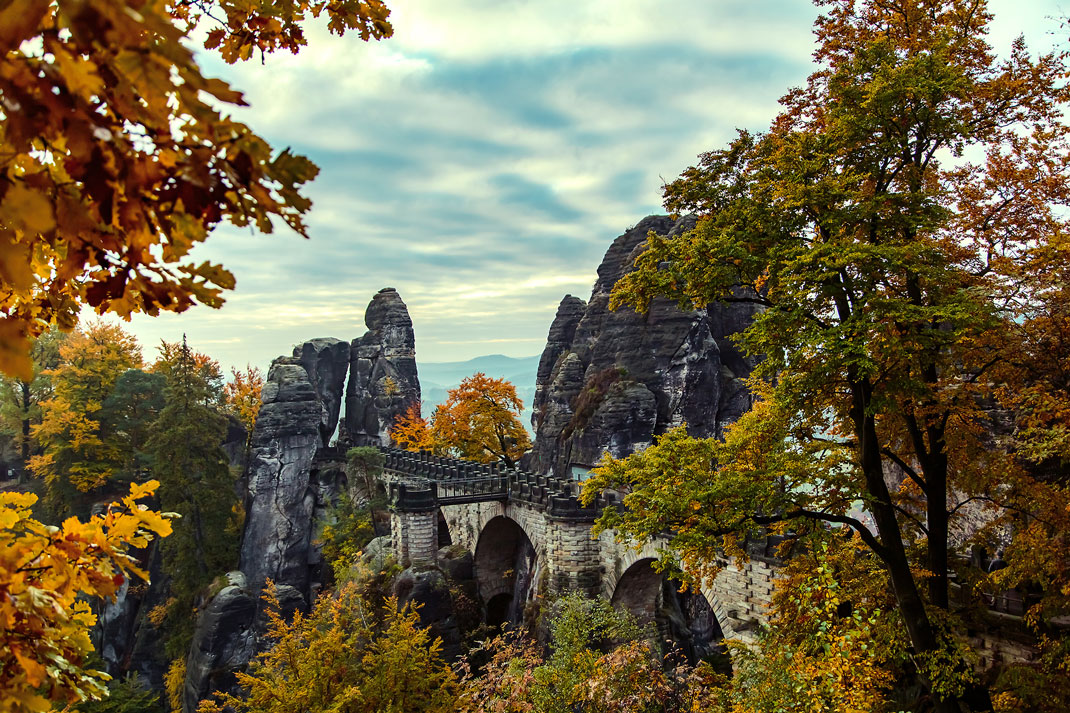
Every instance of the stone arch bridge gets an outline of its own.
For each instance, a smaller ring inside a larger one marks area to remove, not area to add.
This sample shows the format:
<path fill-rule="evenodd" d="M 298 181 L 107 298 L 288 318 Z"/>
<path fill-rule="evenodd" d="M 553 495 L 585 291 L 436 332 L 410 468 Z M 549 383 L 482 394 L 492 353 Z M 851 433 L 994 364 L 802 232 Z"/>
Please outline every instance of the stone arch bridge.
<path fill-rule="evenodd" d="M 648 543 L 642 550 L 617 541 L 612 531 L 593 538 L 592 528 L 601 508 L 615 504 L 605 499 L 593 507 L 583 507 L 578 500 L 579 482 L 473 462 L 384 447 L 384 477 L 390 501 L 392 545 L 403 565 L 433 564 L 444 546 L 459 546 L 473 553 L 473 567 L 477 586 L 491 623 L 522 620 L 524 609 L 541 592 L 575 590 L 603 596 L 636 615 L 642 623 L 655 623 L 659 631 L 680 641 L 696 641 L 712 645 L 724 638 L 750 639 L 770 600 L 778 561 L 771 555 L 775 544 L 765 540 L 751 545 L 750 560 L 738 568 L 729 563 L 713 581 L 705 582 L 700 593 L 680 593 L 676 585 L 651 567 L 663 542 Z"/>
<path fill-rule="evenodd" d="M 670 638 L 699 656 L 711 653 L 724 638 L 753 642 L 756 627 L 766 616 L 780 562 L 773 554 L 778 543 L 773 537 L 748 543 L 749 560 L 741 566 L 727 560 L 715 579 L 704 582 L 699 592 L 684 594 L 652 566 L 666 540 L 650 542 L 640 549 L 617 541 L 612 530 L 593 538 L 592 527 L 602 508 L 619 504 L 605 498 L 592 507 L 583 507 L 578 500 L 579 483 L 568 479 L 385 447 L 384 477 L 390 501 L 392 545 L 403 565 L 433 563 L 446 546 L 458 545 L 473 553 L 473 568 L 478 591 L 486 606 L 488 623 L 521 622 L 525 607 L 543 592 L 575 590 L 603 596 L 637 616 L 641 623 L 654 623 L 661 638 Z M 998 662 L 1033 660 L 1036 655 L 1035 643 L 1022 624 L 1022 616 L 1009 616 L 995 609 L 966 636 L 979 655 L 979 667 Z"/>

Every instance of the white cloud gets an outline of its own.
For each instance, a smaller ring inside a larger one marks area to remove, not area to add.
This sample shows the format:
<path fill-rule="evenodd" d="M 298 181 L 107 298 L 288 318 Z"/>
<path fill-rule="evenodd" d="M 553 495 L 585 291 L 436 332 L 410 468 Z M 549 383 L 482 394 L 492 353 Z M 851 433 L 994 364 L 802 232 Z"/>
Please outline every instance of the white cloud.
<path fill-rule="evenodd" d="M 220 229 L 194 255 L 223 263 L 237 275 L 238 287 L 221 311 L 197 308 L 181 315 L 134 319 L 133 329 L 147 346 L 188 333 L 191 342 L 230 365 L 260 364 L 313 336 L 357 337 L 364 332 L 363 311 L 379 287 L 398 287 L 415 321 L 419 357 L 427 361 L 462 359 L 485 353 L 488 344 L 515 357 L 538 352 L 560 299 L 567 292 L 587 298 L 601 257 L 613 238 L 659 206 L 660 186 L 694 161 L 697 154 L 730 139 L 736 126 L 762 129 L 777 111 L 777 98 L 807 76 L 813 40 L 810 25 L 818 10 L 805 0 L 410 0 L 392 3 L 396 35 L 379 44 L 328 35 L 321 23 L 308 32 L 309 44 L 297 57 L 286 53 L 231 67 L 204 54 L 206 68 L 241 89 L 252 106 L 236 113 L 275 145 L 310 154 L 323 170 L 308 192 L 316 203 L 309 217 L 311 241 L 283 233 L 268 238 L 229 228 Z M 1001 49 L 1020 31 L 1040 50 L 1064 39 L 1049 16 L 1062 14 L 1056 2 L 993 0 L 997 23 L 991 39 Z"/>

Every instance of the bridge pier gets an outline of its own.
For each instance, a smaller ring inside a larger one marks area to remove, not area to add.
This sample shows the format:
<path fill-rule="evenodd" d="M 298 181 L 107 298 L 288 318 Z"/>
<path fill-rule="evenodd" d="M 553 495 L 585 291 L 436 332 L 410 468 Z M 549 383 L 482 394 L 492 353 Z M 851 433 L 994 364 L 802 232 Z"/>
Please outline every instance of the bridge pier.
<path fill-rule="evenodd" d="M 551 588 L 558 592 L 579 591 L 589 596 L 595 596 L 601 591 L 602 571 L 599 554 L 599 543 L 591 535 L 592 522 L 589 518 L 555 517 L 551 515 L 548 520 L 546 531 L 547 547 L 547 564 Z"/>
<path fill-rule="evenodd" d="M 391 540 L 400 563 L 404 568 L 414 564 L 435 564 L 438 547 L 438 506 L 436 488 L 434 483 L 424 488 L 413 488 L 403 483 L 391 484 Z"/>

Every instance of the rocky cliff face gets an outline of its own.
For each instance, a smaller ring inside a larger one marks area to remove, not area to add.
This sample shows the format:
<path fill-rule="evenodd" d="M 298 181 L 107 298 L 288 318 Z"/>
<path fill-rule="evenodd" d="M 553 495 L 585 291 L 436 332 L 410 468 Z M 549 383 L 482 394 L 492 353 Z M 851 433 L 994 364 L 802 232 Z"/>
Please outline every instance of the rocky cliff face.
<path fill-rule="evenodd" d="M 323 490 L 316 457 L 328 443 L 337 425 L 349 355 L 349 344 L 336 339 L 316 339 L 295 347 L 293 357 L 279 357 L 271 364 L 262 394 L 262 404 L 253 433 L 247 474 L 246 519 L 238 571 L 229 573 L 227 585 L 200 608 L 189 656 L 183 692 L 183 711 L 193 713 L 198 701 L 216 690 L 237 691 L 234 672 L 245 667 L 256 653 L 263 624 L 260 597 L 268 578 L 275 581 L 278 595 L 288 609 L 305 609 L 312 598 L 317 551 L 313 541 L 315 515 L 334 494 Z"/>
<path fill-rule="evenodd" d="M 360 338 L 353 341 L 351 349 L 350 378 L 346 393 L 346 430 L 351 445 L 387 445 L 389 441 L 388 431 L 395 418 L 420 400 L 420 389 L 415 358 L 415 341 L 412 324 L 405 304 L 394 288 L 380 290 L 366 310 L 365 321 L 368 331 Z"/>
<path fill-rule="evenodd" d="M 290 357 L 278 357 L 271 365 L 262 394 L 262 404 L 253 434 L 247 472 L 246 513 L 239 568 L 228 575 L 228 585 L 201 607 L 188 663 L 183 698 L 186 713 L 213 689 L 231 690 L 236 684 L 232 673 L 246 666 L 258 649 L 263 622 L 259 611 L 261 594 L 268 579 L 274 580 L 284 611 L 307 608 L 318 586 L 319 552 L 313 540 L 315 524 L 337 496 L 345 477 L 340 471 L 340 452 L 329 447 L 338 425 L 347 375 L 345 435 L 356 445 L 385 442 L 386 430 L 395 416 L 419 400 L 420 389 L 416 371 L 414 334 L 407 309 L 395 289 L 380 290 L 368 307 L 365 317 L 368 333 L 351 343 L 329 338 L 314 339 L 297 346 Z"/>
<path fill-rule="evenodd" d="M 533 421 L 537 439 L 525 465 L 535 471 L 567 475 L 572 465 L 593 466 L 607 450 L 619 458 L 652 443 L 653 437 L 684 422 L 695 436 L 717 435 L 749 407 L 750 400 L 741 380 L 752 369 L 728 338 L 748 324 L 755 310 L 749 305 L 713 305 L 703 310 L 683 311 L 667 300 L 657 299 L 645 316 L 626 308 L 609 311 L 609 294 L 616 281 L 630 270 L 651 229 L 661 234 L 676 234 L 694 226 L 689 217 L 674 221 L 666 216 L 649 216 L 614 241 L 604 257 L 589 302 L 566 295 L 553 322 L 538 371 Z"/>
<path fill-rule="evenodd" d="M 327 446 L 335 434 L 341 410 L 343 390 L 350 363 L 350 345 L 342 340 L 331 338 L 316 338 L 294 348 L 293 357 L 297 359 L 308 375 L 322 409 L 319 429 L 321 438 L 321 445 Z"/>
<path fill-rule="evenodd" d="M 321 444 L 324 408 L 308 372 L 297 358 L 281 356 L 272 363 L 263 389 L 262 404 L 254 431 L 250 456 L 246 517 L 240 561 L 240 567 L 253 591 L 261 590 L 267 578 L 305 590 L 308 583 L 308 550 L 312 527 L 311 516 L 315 499 L 310 487 L 311 464 Z"/>

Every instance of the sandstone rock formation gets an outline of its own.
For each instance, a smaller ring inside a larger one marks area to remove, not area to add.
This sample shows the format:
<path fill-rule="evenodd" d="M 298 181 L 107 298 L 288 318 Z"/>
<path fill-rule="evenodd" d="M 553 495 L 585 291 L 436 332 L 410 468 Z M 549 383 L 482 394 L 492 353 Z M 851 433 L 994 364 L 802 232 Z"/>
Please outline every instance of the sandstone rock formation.
<path fill-rule="evenodd" d="M 321 338 L 296 346 L 292 356 L 274 359 L 263 387 L 262 402 L 252 437 L 247 473 L 246 516 L 238 571 L 227 574 L 229 584 L 207 601 L 199 612 L 184 683 L 183 708 L 188 713 L 196 709 L 197 702 L 214 690 L 234 690 L 234 671 L 244 668 L 259 649 L 263 623 L 260 597 L 268 578 L 274 581 L 284 610 L 304 609 L 311 603 L 317 583 L 318 547 L 312 542 L 317 513 L 321 514 L 337 494 L 337 467 L 320 460 L 338 425 L 349 360 L 349 343 L 337 339 Z"/>
<path fill-rule="evenodd" d="M 235 684 L 234 672 L 244 667 L 255 655 L 256 639 L 253 625 L 258 602 L 255 594 L 248 589 L 245 576 L 240 571 L 227 574 L 227 585 L 215 595 L 199 613 L 187 662 L 187 672 L 182 693 L 183 711 L 195 711 L 200 700 L 208 697 L 215 691 L 233 691 Z"/>
<path fill-rule="evenodd" d="M 228 584 L 200 607 L 183 690 L 183 710 L 192 713 L 198 701 L 214 690 L 235 690 L 234 671 L 244 668 L 261 646 L 264 621 L 260 596 L 268 579 L 273 580 L 283 612 L 308 608 L 319 586 L 323 562 L 313 536 L 316 525 L 344 488 L 343 450 L 332 447 L 345 394 L 346 420 L 338 441 L 358 445 L 386 443 L 387 429 L 395 417 L 420 399 L 412 324 L 406 308 L 395 289 L 380 290 L 368 307 L 364 318 L 369 331 L 351 344 L 334 338 L 316 338 L 295 347 L 292 356 L 274 359 L 265 381 L 260 412 L 251 439 L 246 472 L 245 521 L 238 571 L 227 574 Z M 123 643 L 139 636 L 126 625 L 137 602 L 125 599 L 103 615 L 101 630 Z M 233 464 L 245 459 L 245 431 L 232 422 L 225 446 Z"/>
<path fill-rule="evenodd" d="M 315 498 L 310 489 L 312 462 L 322 442 L 323 406 L 308 372 L 297 358 L 281 356 L 272 363 L 263 389 L 262 404 L 254 430 L 250 458 L 245 526 L 239 568 L 245 573 L 252 591 L 260 592 L 267 578 L 305 590 L 308 584 L 308 551 L 312 530 L 312 514 Z"/>
<path fill-rule="evenodd" d="M 293 355 L 305 369 L 322 407 L 320 429 L 321 445 L 328 446 L 335 433 L 341 411 L 343 390 L 349 369 L 350 355 L 350 345 L 342 340 L 331 338 L 317 338 L 295 347 Z"/>
<path fill-rule="evenodd" d="M 365 321 L 368 331 L 360 338 L 353 341 L 350 356 L 350 376 L 346 394 L 346 430 L 350 445 L 387 445 L 389 441 L 388 431 L 395 418 L 421 399 L 415 356 L 415 341 L 412 324 L 405 304 L 394 288 L 385 288 L 375 295 L 365 314 Z"/>
<path fill-rule="evenodd" d="M 682 311 L 669 300 L 657 299 L 645 316 L 626 308 L 609 311 L 609 294 L 616 281 L 630 270 L 651 229 L 661 234 L 675 234 L 693 227 L 693 219 L 650 216 L 615 240 L 604 257 L 588 304 L 566 295 L 553 322 L 539 368 L 532 418 L 537 440 L 524 465 L 534 471 L 568 475 L 573 465 L 591 467 L 607 450 L 619 458 L 649 444 L 655 436 L 685 422 L 693 436 L 717 435 L 749 407 L 749 396 L 741 381 L 752 368 L 730 341 L 730 335 L 746 326 L 755 311 L 751 305 L 717 304 L 702 310 Z"/>

